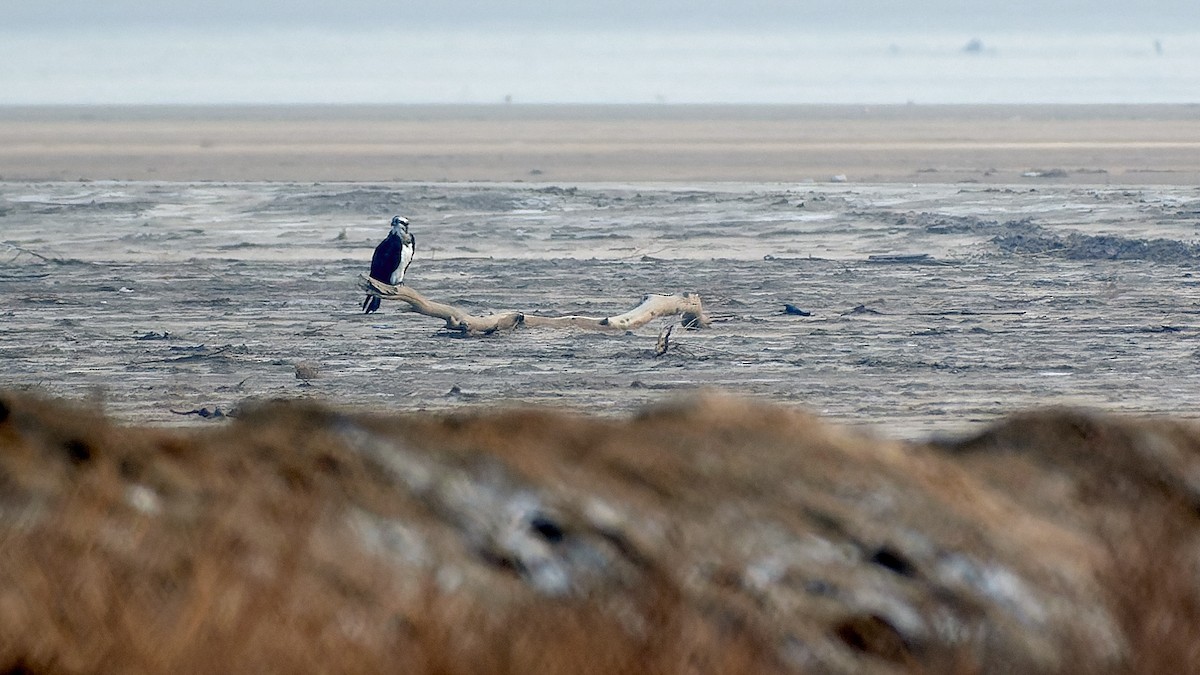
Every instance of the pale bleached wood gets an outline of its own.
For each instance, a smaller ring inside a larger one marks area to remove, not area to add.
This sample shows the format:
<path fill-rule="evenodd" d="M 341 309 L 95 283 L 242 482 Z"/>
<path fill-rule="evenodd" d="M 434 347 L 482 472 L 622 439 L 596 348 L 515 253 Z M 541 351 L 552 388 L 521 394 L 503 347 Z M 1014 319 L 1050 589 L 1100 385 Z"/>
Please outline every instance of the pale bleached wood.
<path fill-rule="evenodd" d="M 409 285 L 393 286 L 376 280 L 366 275 L 360 275 L 359 286 L 366 293 L 376 295 L 384 300 L 399 300 L 407 304 L 410 311 L 445 320 L 447 329 L 470 333 L 491 333 L 497 330 L 510 330 L 522 325 L 530 327 L 574 328 L 605 331 L 623 331 L 636 329 L 657 318 L 679 315 L 684 326 L 689 328 L 706 327 L 710 323 L 703 311 L 701 298 L 695 293 L 657 294 L 646 294 L 638 306 L 622 314 L 608 317 L 592 317 L 577 315 L 555 316 L 543 316 L 519 312 L 508 312 L 477 317 L 453 306 L 429 300 Z"/>
<path fill-rule="evenodd" d="M 620 315 L 605 317 L 590 317 L 575 315 L 547 317 L 525 314 L 525 324 L 531 326 L 570 327 L 598 330 L 619 331 L 632 330 L 642 326 L 657 318 L 681 315 L 683 324 L 687 327 L 705 327 L 710 323 L 704 314 L 700 297 L 693 293 L 678 293 L 670 295 L 646 294 L 639 305 Z"/>
<path fill-rule="evenodd" d="M 369 294 L 376 295 L 385 300 L 399 300 L 408 304 L 410 311 L 445 320 L 447 329 L 470 333 L 490 333 L 500 330 L 513 329 L 525 320 L 520 312 L 510 312 L 478 317 L 450 305 L 428 300 L 409 285 L 399 285 L 395 286 L 378 281 L 366 275 L 360 275 L 359 287 Z"/>

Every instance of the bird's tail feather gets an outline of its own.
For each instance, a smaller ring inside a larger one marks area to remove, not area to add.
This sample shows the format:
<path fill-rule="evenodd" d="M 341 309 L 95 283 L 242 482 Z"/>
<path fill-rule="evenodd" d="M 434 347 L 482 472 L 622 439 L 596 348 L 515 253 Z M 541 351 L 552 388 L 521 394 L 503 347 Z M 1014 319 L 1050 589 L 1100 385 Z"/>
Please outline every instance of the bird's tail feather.
<path fill-rule="evenodd" d="M 378 296 L 368 295 L 364 301 L 363 306 L 363 311 L 368 314 L 377 311 L 380 305 L 380 300 Z"/>

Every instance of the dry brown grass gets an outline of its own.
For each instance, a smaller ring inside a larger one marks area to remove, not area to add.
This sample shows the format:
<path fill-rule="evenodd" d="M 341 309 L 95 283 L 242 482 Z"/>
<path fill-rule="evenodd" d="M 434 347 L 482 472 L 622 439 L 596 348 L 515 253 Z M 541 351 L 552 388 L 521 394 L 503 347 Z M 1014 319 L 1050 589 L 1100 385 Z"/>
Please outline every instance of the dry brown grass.
<path fill-rule="evenodd" d="M 63 673 L 390 672 L 421 673 L 614 673 L 767 672 L 778 667 L 771 653 L 750 632 L 717 625 L 691 610 L 665 579 L 646 579 L 627 613 L 638 621 L 632 628 L 580 598 L 551 600 L 523 597 L 500 585 L 494 592 L 511 600 L 490 605 L 465 593 L 443 592 L 431 578 L 395 581 L 396 568 L 359 549 L 329 550 L 322 517 L 347 499 L 383 512 L 404 512 L 408 507 L 372 466 L 313 430 L 327 414 L 308 409 L 270 428 L 195 438 L 171 434 L 119 430 L 88 414 L 34 401 L 11 402 L 13 420 L 0 424 L 0 502 L 6 506 L 0 526 L 0 672 Z M 162 499 L 159 513 L 147 514 L 129 506 L 127 489 L 132 484 L 151 486 Z"/>
<path fill-rule="evenodd" d="M 1186 471 L 1200 460 L 1200 433 L 1169 421 L 1135 422 L 1054 410 L 1021 417 L 963 441 L 927 449 L 856 436 L 794 411 L 716 397 L 662 407 L 631 420 L 598 419 L 531 410 L 442 416 L 365 417 L 304 403 L 263 407 L 230 426 L 192 433 L 120 428 L 76 406 L 0 394 L 0 673 L 204 673 L 227 672 L 467 673 L 1038 672 L 1200 672 L 1197 520 Z M 570 593 L 538 592 L 521 557 L 471 531 L 480 526 L 453 501 L 474 489 L 500 493 L 490 509 L 534 493 L 552 520 L 550 549 L 579 565 Z M 765 589 L 745 569 L 787 549 L 800 561 L 768 575 Z M 1000 596 L 946 570 L 1003 571 Z M 958 628 L 938 633 L 912 627 L 895 603 Z M 395 535 L 401 544 L 382 546 L 355 529 L 353 514 Z M 1030 623 L 1021 602 L 1045 609 L 1051 624 Z M 1108 617 L 1120 646 L 1098 644 Z M 597 521 L 591 499 L 620 507 Z M 813 558 L 798 543 L 832 541 Z M 945 567 L 954 555 L 975 567 Z"/>
<path fill-rule="evenodd" d="M 1111 566 L 1102 575 L 1109 601 L 1129 643 L 1129 657 L 1124 667 L 1131 673 L 1200 673 L 1200 542 L 1196 535 L 1194 511 L 1178 501 L 1164 501 L 1157 504 L 1143 504 L 1133 510 L 1133 530 L 1115 533 L 1109 540 Z"/>
<path fill-rule="evenodd" d="M 1127 643 L 1125 660 L 1106 669 L 1090 661 L 1095 646 L 1075 643 L 1071 671 L 1084 671 L 1147 674 L 1200 672 L 1200 520 L 1196 517 L 1200 496 L 1190 478 L 1200 466 L 1200 430 L 1188 423 L 1165 419 L 1143 420 L 1117 419 L 1077 410 L 1051 409 L 1021 413 L 951 448 L 958 458 L 993 484 L 1016 496 L 1031 515 L 1054 521 L 1088 525 L 1103 555 L 1095 572 L 1105 600 Z M 1036 475 L 1047 488 L 1039 489 L 1028 477 Z M 1063 501 L 1062 486 L 1070 487 L 1070 501 Z"/>

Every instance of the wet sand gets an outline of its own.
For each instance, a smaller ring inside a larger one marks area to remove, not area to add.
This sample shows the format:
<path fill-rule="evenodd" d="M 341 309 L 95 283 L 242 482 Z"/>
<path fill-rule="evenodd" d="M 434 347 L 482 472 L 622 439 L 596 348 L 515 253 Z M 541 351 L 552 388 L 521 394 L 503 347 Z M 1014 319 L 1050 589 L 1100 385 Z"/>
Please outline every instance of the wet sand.
<path fill-rule="evenodd" d="M 0 355 L 5 363 L 0 385 L 92 400 L 122 420 L 160 424 L 199 423 L 192 410 L 229 410 L 248 398 L 311 396 L 372 410 L 439 410 L 468 405 L 545 404 L 595 412 L 624 412 L 701 385 L 804 407 L 832 419 L 907 437 L 963 430 L 1020 408 L 1063 402 L 1118 411 L 1196 416 L 1200 385 L 1193 371 L 1199 351 L 1200 188 L 1163 186 L 755 184 L 363 183 L 0 182 Z M 652 352 L 662 321 L 624 335 L 543 329 L 464 339 L 387 301 L 378 314 L 363 316 L 356 281 L 394 212 L 410 215 L 419 248 L 407 281 L 427 296 L 481 313 L 494 310 L 611 315 L 630 309 L 645 292 L 697 291 L 716 320 L 710 330 L 674 332 L 675 348 L 659 359 Z M 787 314 L 789 303 L 811 315 Z"/>
<path fill-rule="evenodd" d="M 473 106 L 221 107 L 0 107 L 0 180 L 320 181 L 480 181 L 583 182 L 673 181 L 820 182 L 843 176 L 848 182 L 1132 184 L 1200 184 L 1200 106 L 519 106 Z"/>

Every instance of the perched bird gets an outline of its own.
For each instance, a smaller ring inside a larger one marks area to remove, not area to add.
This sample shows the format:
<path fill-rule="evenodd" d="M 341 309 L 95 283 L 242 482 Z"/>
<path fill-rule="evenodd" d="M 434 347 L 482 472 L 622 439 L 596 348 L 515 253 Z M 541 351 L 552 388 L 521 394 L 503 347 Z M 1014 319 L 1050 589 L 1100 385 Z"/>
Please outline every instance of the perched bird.
<path fill-rule="evenodd" d="M 375 249 L 370 270 L 370 276 L 378 281 L 396 285 L 403 283 L 404 274 L 412 260 L 415 249 L 415 237 L 409 233 L 409 219 L 396 215 L 391 222 L 391 229 L 388 235 Z M 369 294 L 363 302 L 364 313 L 372 313 L 380 307 L 380 298 Z"/>

